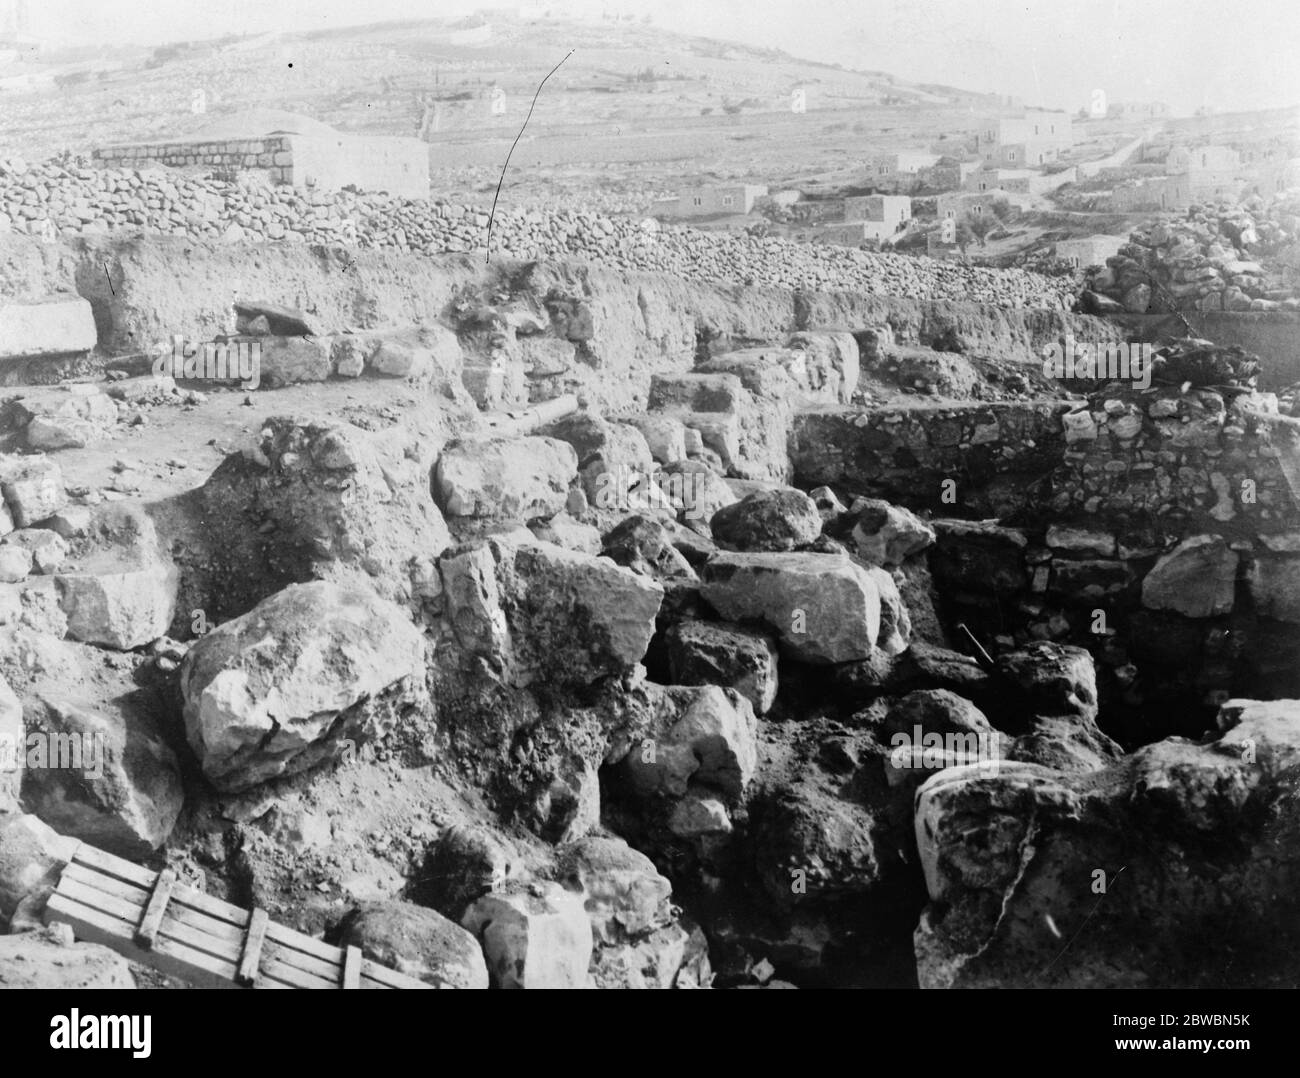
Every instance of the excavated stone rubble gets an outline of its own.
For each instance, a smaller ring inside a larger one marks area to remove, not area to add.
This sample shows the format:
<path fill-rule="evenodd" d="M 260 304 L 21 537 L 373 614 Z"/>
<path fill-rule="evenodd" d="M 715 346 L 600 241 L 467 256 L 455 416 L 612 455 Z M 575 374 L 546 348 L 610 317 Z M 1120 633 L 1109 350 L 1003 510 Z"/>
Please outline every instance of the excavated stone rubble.
<path fill-rule="evenodd" d="M 1063 327 L 976 305 L 953 309 L 738 289 L 715 307 L 706 288 L 684 309 L 668 280 L 512 264 L 488 273 L 449 261 L 441 290 L 373 253 L 312 311 L 290 308 L 309 271 L 261 247 L 267 295 L 242 298 L 237 330 L 263 347 L 262 389 L 159 379 L 121 359 L 174 274 L 163 245 L 117 258 L 112 292 L 72 274 L 94 298 L 102 351 L 75 382 L 10 388 L 0 419 L 0 731 L 100 732 L 111 748 L 102 781 L 42 766 L 0 773 L 0 950 L 41 983 L 149 983 L 146 971 L 38 925 L 68 837 L 150 864 L 435 984 L 457 987 L 1004 986 L 1124 987 L 1294 984 L 1300 888 L 1300 692 L 1293 659 L 1300 636 L 1300 423 L 1255 390 L 1179 380 L 1077 391 L 1030 382 L 1036 346 Z M 64 477 L 127 438 L 245 399 L 250 420 L 215 469 L 143 493 L 128 464 L 100 488 Z M 221 249 L 194 247 L 180 266 L 212 291 L 171 310 L 220 323 L 235 265 Z M 381 297 L 380 281 L 424 295 L 424 307 Z M 84 245 L 39 264 L 70 274 Z M 1104 334 L 1104 322 L 1065 314 L 1068 330 Z M 1110 889 L 1096 912 L 1098 872 Z"/>

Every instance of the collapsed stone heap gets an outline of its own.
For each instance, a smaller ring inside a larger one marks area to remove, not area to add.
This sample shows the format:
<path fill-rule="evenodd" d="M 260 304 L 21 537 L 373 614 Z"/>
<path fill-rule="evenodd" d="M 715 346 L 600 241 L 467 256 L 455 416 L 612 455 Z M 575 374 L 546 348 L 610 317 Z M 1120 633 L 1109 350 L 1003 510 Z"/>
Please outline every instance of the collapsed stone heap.
<path fill-rule="evenodd" d="M 308 194 L 285 186 L 269 186 L 248 175 L 233 183 L 169 170 L 106 170 L 0 161 L 0 232 L 15 230 L 55 237 L 133 228 L 228 242 L 277 242 L 384 247 L 429 253 L 485 250 L 489 217 L 485 207 L 348 192 Z M 630 219 L 568 211 L 500 209 L 492 229 L 492 253 L 523 260 L 581 258 L 618 268 L 665 272 L 685 279 L 763 284 L 795 289 L 836 290 L 971 301 L 1006 307 L 1068 308 L 1073 302 L 1068 283 L 1018 270 L 996 270 L 901 256 L 873 254 L 840 247 L 818 247 L 737 233 L 707 233 L 684 227 L 648 227 Z"/>
<path fill-rule="evenodd" d="M 1231 701 L 1182 736 L 1147 744 L 1104 714 L 1095 661 L 1129 628 L 1121 593 L 1162 616 L 1136 635 L 1220 643 L 1237 598 L 1276 623 L 1297 617 L 1244 577 L 1297 580 L 1298 529 L 1281 448 L 1294 425 L 1258 399 L 1168 385 L 1145 397 L 1112 390 L 1088 401 L 851 409 L 861 370 L 897 367 L 887 331 L 802 331 L 750 348 L 717 337 L 690 367 L 650 375 L 642 405 L 611 415 L 578 409 L 534 430 L 485 430 L 467 390 L 465 355 L 478 326 L 519 324 L 518 298 L 489 288 L 457 328 L 424 326 L 425 339 L 367 342 L 361 371 L 401 379 L 437 406 L 390 425 L 272 418 L 197 489 L 153 507 L 72 505 L 54 457 L 17 452 L 0 461 L 0 490 L 13 522 L 0 548 L 21 550 L 0 614 L 0 730 L 100 731 L 116 750 L 87 794 L 77 773 L 35 768 L 0 785 L 0 912 L 17 931 L 32 926 L 60 861 L 54 829 L 137 858 L 166 856 L 211 885 L 254 897 L 433 983 L 472 987 L 691 987 L 711 984 L 1045 985 L 1276 984 L 1294 981 L 1300 845 L 1295 823 L 1296 701 Z M 583 304 L 560 302 L 526 335 L 572 346 Z M 0 958 L 13 953 L 68 969 L 68 949 L 26 933 L 0 939 Z M 952 647 L 954 613 L 969 620 L 999 654 L 984 666 Z M 1096 872 L 1124 870 L 1099 932 L 1080 932 L 1094 915 Z M 1081 614 L 1044 634 L 1032 631 L 1047 602 Z M 383 827 L 352 821 L 388 797 L 398 805 Z M 367 890 L 353 878 L 358 863 L 387 882 Z M 1018 519 L 1033 504 L 1067 519 Z M 13 409 L 24 430 L 49 413 Z M 1095 606 L 1118 619 L 1096 635 Z M 1254 500 L 1240 498 L 1240 478 L 1257 479 Z"/>
<path fill-rule="evenodd" d="M 1184 219 L 1164 218 L 1132 233 L 1129 243 L 1106 261 L 1106 268 L 1091 281 L 1091 288 L 1133 313 L 1172 311 L 1267 311 L 1300 309 L 1297 288 L 1300 284 L 1300 195 L 1290 194 L 1266 206 L 1258 197 L 1241 206 L 1195 207 Z"/>

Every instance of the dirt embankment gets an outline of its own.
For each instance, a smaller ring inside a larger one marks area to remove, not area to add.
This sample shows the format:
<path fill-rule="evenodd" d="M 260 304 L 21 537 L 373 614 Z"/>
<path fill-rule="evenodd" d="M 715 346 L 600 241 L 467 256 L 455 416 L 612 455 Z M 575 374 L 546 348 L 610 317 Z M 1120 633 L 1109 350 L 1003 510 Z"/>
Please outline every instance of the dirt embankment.
<path fill-rule="evenodd" d="M 740 345 L 771 341 L 803 328 L 838 328 L 856 331 L 888 324 L 898 343 L 927 345 L 948 340 L 973 353 L 1028 362 L 1047 343 L 1071 332 L 1079 339 L 1112 340 L 1117 332 L 1102 319 L 1043 309 L 1004 309 L 981 304 L 852 293 L 799 292 L 776 287 L 699 283 L 668 275 L 609 269 L 587 263 L 529 263 L 452 254 L 433 257 L 388 251 L 276 245 L 243 246 L 155 237 L 83 237 L 50 245 L 29 237 L 0 237 L 0 289 L 19 300 L 75 290 L 93 305 L 99 336 L 99 350 L 106 359 L 139 354 L 177 334 L 198 342 L 228 331 L 233 300 L 260 300 L 303 310 L 321 334 L 401 328 L 441 320 L 455 324 L 478 303 L 505 294 L 545 316 L 547 300 L 576 299 L 586 305 L 594 332 L 581 350 L 583 388 L 604 407 L 618 409 L 644 402 L 650 375 L 660 371 L 689 369 L 702 347 L 724 338 Z"/>

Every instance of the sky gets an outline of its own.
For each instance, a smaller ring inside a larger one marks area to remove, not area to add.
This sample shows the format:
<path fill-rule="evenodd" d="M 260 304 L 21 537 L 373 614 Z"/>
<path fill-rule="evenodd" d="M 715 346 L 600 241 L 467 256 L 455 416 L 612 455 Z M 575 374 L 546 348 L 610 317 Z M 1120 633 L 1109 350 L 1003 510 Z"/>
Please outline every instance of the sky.
<path fill-rule="evenodd" d="M 656 26 L 780 49 L 804 58 L 891 73 L 911 81 L 944 83 L 970 90 L 1018 95 L 1029 104 L 1078 109 L 1100 88 L 1110 100 L 1161 100 L 1183 115 L 1205 105 L 1222 111 L 1300 105 L 1300 1 L 1252 0 L 1238 9 L 1219 0 L 796 0 L 535 0 L 535 6 L 599 11 L 602 6 L 652 18 Z M 32 32 L 63 43 L 155 43 L 235 33 L 320 29 L 390 20 L 460 15 L 485 5 L 465 0 L 168 0 L 28 0 Z"/>

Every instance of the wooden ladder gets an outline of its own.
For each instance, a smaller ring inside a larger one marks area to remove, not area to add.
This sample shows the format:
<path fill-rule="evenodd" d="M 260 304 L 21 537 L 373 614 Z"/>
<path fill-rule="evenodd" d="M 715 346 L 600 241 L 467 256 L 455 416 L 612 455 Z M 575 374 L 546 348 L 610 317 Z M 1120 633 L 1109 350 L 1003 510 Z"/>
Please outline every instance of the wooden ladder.
<path fill-rule="evenodd" d="M 80 842 L 75 849 L 44 912 L 44 921 L 69 923 L 77 938 L 106 945 L 125 957 L 201 987 L 236 988 L 304 988 L 429 989 L 431 985 L 363 958 L 358 947 L 339 948 L 271 921 L 264 909 L 245 910 L 207 895 L 179 881 L 174 870 L 154 872 Z"/>

